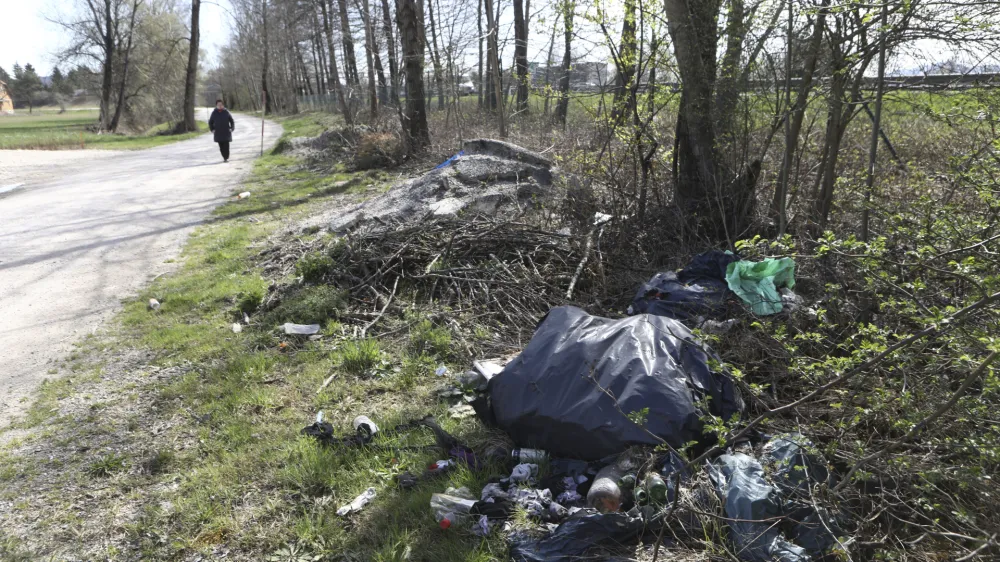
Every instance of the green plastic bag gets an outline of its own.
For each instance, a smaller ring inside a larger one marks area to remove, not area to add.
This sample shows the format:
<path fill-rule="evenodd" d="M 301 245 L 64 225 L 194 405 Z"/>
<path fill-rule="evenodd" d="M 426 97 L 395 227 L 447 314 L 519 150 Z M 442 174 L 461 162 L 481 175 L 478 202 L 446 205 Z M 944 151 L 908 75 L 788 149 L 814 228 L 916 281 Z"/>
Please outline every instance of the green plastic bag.
<path fill-rule="evenodd" d="M 779 291 L 780 287 L 794 288 L 795 283 L 794 278 L 795 262 L 790 258 L 770 259 L 759 262 L 740 261 L 731 263 L 727 268 L 726 280 L 729 288 L 745 302 L 750 305 L 753 313 L 760 316 L 778 313 L 782 311 L 782 300 Z"/>

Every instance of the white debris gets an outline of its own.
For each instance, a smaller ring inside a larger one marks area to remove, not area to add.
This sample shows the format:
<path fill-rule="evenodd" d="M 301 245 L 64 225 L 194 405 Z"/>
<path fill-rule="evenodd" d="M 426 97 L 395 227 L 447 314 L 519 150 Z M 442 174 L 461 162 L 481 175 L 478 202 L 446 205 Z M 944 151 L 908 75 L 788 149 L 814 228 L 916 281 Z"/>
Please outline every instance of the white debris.
<path fill-rule="evenodd" d="M 241 333 L 242 331 L 242 325 L 238 323 L 233 323 L 232 325 L 232 329 L 233 333 Z"/>
<path fill-rule="evenodd" d="M 351 503 L 344 506 L 337 510 L 337 516 L 345 516 L 351 513 L 360 511 L 364 506 L 371 502 L 376 496 L 376 492 L 375 488 L 371 487 L 355 498 Z"/>
<path fill-rule="evenodd" d="M 248 191 L 244 192 L 240 192 L 242 193 L 238 194 L 237 199 L 241 199 L 239 200 L 245 199 L 250 197 L 251 193 Z"/>
<path fill-rule="evenodd" d="M 153 298 L 150 298 L 148 304 L 148 308 L 154 311 L 158 311 L 160 308 L 160 303 L 157 299 Z"/>
<path fill-rule="evenodd" d="M 318 333 L 321 327 L 317 324 L 305 325 L 289 323 L 283 324 L 284 333 L 288 335 L 312 335 Z"/>

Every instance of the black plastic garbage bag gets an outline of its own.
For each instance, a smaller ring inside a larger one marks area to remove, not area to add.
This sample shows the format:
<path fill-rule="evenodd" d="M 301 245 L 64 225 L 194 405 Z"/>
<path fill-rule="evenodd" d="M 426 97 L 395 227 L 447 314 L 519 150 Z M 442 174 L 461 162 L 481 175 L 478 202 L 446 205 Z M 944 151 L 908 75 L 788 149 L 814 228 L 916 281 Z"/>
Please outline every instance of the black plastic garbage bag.
<path fill-rule="evenodd" d="M 603 514 L 593 509 L 581 509 L 562 522 L 550 535 L 541 539 L 514 541 L 509 552 L 514 562 L 551 562 L 580 560 L 580 556 L 592 548 L 600 546 L 611 547 L 633 541 L 644 531 L 644 521 L 639 517 L 634 517 L 626 513 L 616 512 Z"/>
<path fill-rule="evenodd" d="M 678 272 L 666 272 L 657 274 L 640 288 L 634 297 L 630 310 L 631 314 L 646 313 L 683 320 L 690 320 L 697 316 L 711 317 L 720 315 L 724 311 L 726 299 L 731 296 L 725 277 L 728 264 L 740 260 L 737 255 L 714 250 L 696 256 L 687 267 Z"/>
<path fill-rule="evenodd" d="M 595 460 L 615 454 L 634 444 L 657 445 L 658 441 L 624 415 L 648 409 L 644 427 L 676 448 L 702 437 L 703 427 L 698 402 L 706 397 L 710 413 L 728 419 L 743 409 L 742 399 L 732 380 L 724 374 L 711 372 L 708 355 L 679 321 L 660 316 L 642 315 L 616 320 L 592 316 L 577 307 L 553 308 L 540 324 L 528 345 L 489 385 L 492 412 L 498 426 L 507 432 L 518 446 L 540 448 L 557 457 Z"/>
<path fill-rule="evenodd" d="M 737 548 L 737 554 L 741 559 L 756 562 L 805 562 L 811 559 L 804 548 L 791 543 L 785 539 L 780 530 L 783 514 L 780 495 L 777 490 L 765 481 L 761 464 L 747 454 L 735 453 L 720 456 L 714 463 L 709 465 L 709 473 L 718 494 L 724 504 L 732 539 Z"/>

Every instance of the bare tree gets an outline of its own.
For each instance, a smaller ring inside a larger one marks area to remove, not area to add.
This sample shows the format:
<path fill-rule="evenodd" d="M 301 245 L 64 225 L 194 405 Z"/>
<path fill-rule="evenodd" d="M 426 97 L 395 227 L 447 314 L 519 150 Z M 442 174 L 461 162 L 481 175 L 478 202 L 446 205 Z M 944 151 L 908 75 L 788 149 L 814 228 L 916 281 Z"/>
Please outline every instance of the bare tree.
<path fill-rule="evenodd" d="M 194 112 L 199 52 L 200 37 L 199 22 L 201 0 L 192 0 L 191 15 L 191 23 L 188 62 L 185 80 L 184 115 L 184 130 L 191 132 L 198 130 Z"/>
<path fill-rule="evenodd" d="M 406 110 L 403 120 L 403 126 L 407 139 L 407 150 L 411 153 L 418 151 L 430 144 L 430 138 L 424 102 L 423 65 L 424 50 L 423 39 L 423 25 L 422 2 L 418 0 L 397 0 L 397 10 L 396 19 L 403 51 L 403 63 L 405 71 L 406 89 Z"/>
<path fill-rule="evenodd" d="M 565 127 L 567 119 L 569 100 L 569 91 L 571 75 L 573 25 L 575 6 L 575 0 L 561 0 L 560 7 L 564 23 L 564 53 L 562 65 L 562 72 L 559 89 L 560 95 L 555 114 L 556 121 Z"/>
<path fill-rule="evenodd" d="M 528 111 L 529 80 L 527 54 L 528 38 L 527 10 L 530 6 L 527 0 L 513 0 L 514 20 L 515 42 L 514 57 L 517 82 L 517 100 L 516 109 L 519 114 Z"/>

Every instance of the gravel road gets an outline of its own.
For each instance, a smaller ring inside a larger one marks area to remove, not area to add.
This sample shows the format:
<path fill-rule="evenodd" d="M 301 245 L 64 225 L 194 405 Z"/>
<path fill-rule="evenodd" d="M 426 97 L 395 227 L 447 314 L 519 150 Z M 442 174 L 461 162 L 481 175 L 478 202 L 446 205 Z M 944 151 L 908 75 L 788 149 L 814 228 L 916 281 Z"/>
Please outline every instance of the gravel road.
<path fill-rule="evenodd" d="M 167 260 L 176 257 L 191 230 L 215 207 L 236 191 L 260 149 L 260 122 L 237 118 L 230 162 L 224 164 L 210 135 L 142 151 L 0 151 L 0 191 L 0 229 L 0 368 L 0 427 L 27 407 L 32 390 L 47 377 L 51 362 L 63 358 L 76 340 L 96 330 L 122 303 L 156 275 L 169 270 Z M 268 121 L 264 141 L 269 148 L 281 134 L 281 127 Z"/>

